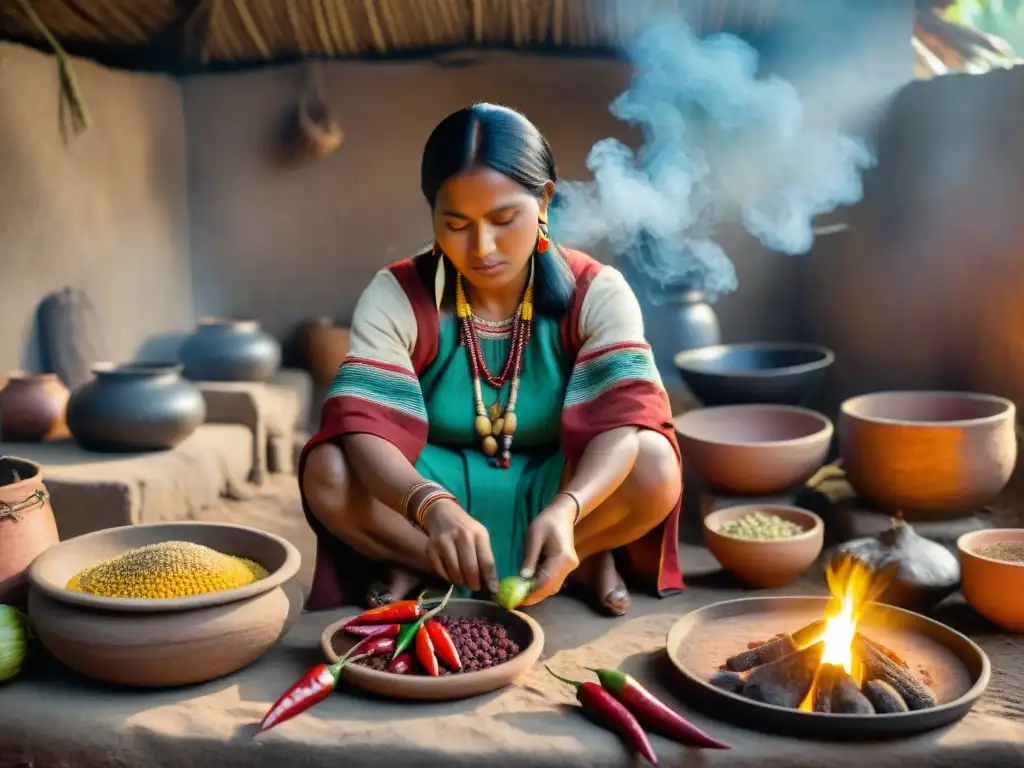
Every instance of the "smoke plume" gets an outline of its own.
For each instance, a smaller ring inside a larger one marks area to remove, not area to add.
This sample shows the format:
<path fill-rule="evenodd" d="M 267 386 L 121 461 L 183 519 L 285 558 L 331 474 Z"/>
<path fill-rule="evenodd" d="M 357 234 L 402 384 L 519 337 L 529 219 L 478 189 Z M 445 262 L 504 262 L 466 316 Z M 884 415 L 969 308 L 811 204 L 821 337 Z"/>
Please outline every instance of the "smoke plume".
<path fill-rule="evenodd" d="M 759 56 L 755 49 L 737 36 L 722 33 L 699 39 L 682 19 L 665 19 L 647 29 L 625 48 L 635 72 L 627 90 L 614 100 L 609 109 L 616 118 L 640 129 L 645 143 L 636 151 L 614 138 L 602 139 L 591 148 L 587 162 L 593 181 L 560 183 L 556 213 L 557 237 L 576 247 L 586 248 L 605 241 L 663 289 L 696 288 L 715 298 L 738 288 L 734 266 L 715 239 L 716 225 L 727 219 L 738 220 L 768 248 L 790 254 L 806 254 L 813 242 L 812 219 L 862 197 L 861 171 L 874 163 L 872 152 L 860 139 L 808 123 L 795 86 L 776 76 L 758 77 Z"/>

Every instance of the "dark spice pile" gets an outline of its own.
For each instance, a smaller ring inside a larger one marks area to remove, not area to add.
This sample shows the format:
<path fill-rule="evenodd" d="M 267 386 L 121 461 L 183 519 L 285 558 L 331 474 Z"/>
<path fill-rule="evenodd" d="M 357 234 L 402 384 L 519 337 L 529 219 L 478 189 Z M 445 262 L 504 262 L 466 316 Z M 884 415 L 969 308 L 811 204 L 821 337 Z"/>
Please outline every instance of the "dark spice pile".
<path fill-rule="evenodd" d="M 518 655 L 522 649 L 508 636 L 506 628 L 499 623 L 480 618 L 440 616 L 436 620 L 449 632 L 463 665 L 463 672 L 469 672 L 483 670 L 508 661 Z M 386 671 L 391 658 L 386 655 L 376 655 L 371 657 L 355 661 L 354 663 L 378 671 Z M 442 664 L 441 675 L 453 674 L 451 670 L 445 669 Z M 416 672 L 422 674 L 422 668 L 416 668 Z"/>

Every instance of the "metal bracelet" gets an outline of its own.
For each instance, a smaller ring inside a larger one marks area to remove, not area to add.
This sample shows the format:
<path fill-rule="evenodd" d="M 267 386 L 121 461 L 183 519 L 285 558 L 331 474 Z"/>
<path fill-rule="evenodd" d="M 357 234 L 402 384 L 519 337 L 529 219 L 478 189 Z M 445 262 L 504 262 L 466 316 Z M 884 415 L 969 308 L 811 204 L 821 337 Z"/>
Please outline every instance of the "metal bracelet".
<path fill-rule="evenodd" d="M 583 504 L 575 492 L 567 490 L 561 490 L 558 495 L 564 495 L 569 497 L 575 504 L 577 509 L 573 524 L 574 526 L 579 522 L 584 510 Z"/>

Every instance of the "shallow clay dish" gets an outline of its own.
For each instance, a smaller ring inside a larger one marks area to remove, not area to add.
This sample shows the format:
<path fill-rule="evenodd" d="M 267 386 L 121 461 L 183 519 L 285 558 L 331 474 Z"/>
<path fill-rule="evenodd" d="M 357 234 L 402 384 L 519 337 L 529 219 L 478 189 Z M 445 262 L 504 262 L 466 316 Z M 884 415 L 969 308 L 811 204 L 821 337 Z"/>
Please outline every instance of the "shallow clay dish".
<path fill-rule="evenodd" d="M 834 429 L 828 418 L 812 410 L 791 406 L 753 404 L 702 408 L 688 412 L 674 419 L 684 463 L 711 488 L 724 493 L 746 495 L 769 495 L 783 492 L 810 479 L 825 461 Z"/>
<path fill-rule="evenodd" d="M 246 527 L 215 523 L 182 522 L 132 526 L 105 530 L 64 541 L 36 558 L 28 573 L 30 585 L 29 614 L 39 641 L 56 659 L 82 675 L 107 682 L 139 687 L 167 687 L 202 683 L 234 672 L 256 661 L 285 635 L 302 611 L 302 592 L 292 578 L 298 570 L 300 557 L 294 546 L 279 537 Z M 224 553 L 250 558 L 271 572 L 268 577 L 250 586 L 196 597 L 161 600 L 104 598 L 65 590 L 62 585 L 81 569 L 135 547 L 166 540 L 184 540 L 206 545 Z"/>
<path fill-rule="evenodd" d="M 1016 463 L 1015 406 L 1011 401 L 993 395 L 965 392 L 897 391 L 866 394 L 844 401 L 839 418 L 840 453 L 847 480 L 860 495 L 888 511 L 902 510 L 907 521 L 948 518 L 991 502 L 1007 484 Z"/>
<path fill-rule="evenodd" d="M 543 651 L 544 635 L 542 628 L 534 619 L 517 611 L 508 611 L 495 604 L 485 601 L 456 599 L 449 602 L 441 615 L 477 617 L 497 622 L 505 627 L 509 636 L 521 649 L 520 654 L 505 663 L 483 670 L 449 675 L 435 678 L 423 675 L 401 675 L 373 670 L 356 664 L 346 665 L 340 674 L 346 682 L 368 693 L 397 699 L 435 701 L 463 699 L 495 691 L 512 683 L 535 664 Z M 345 633 L 341 627 L 358 612 L 353 611 L 346 617 L 329 625 L 321 635 L 321 648 L 329 663 L 335 662 L 359 640 Z"/>
<path fill-rule="evenodd" d="M 804 572 L 813 564 L 822 550 L 824 539 L 824 524 L 820 517 L 810 511 L 794 506 L 762 504 L 727 507 L 707 515 L 704 519 L 704 535 L 710 551 L 723 567 L 746 585 L 757 588 L 776 588 L 785 585 Z M 719 533 L 717 529 L 722 525 L 758 511 L 777 516 L 801 526 L 806 532 L 789 538 L 772 540 L 750 540 Z"/>
<path fill-rule="evenodd" d="M 990 621 L 1004 629 L 1019 634 L 1024 634 L 1024 574 L 1024 563 L 1002 561 L 980 555 L 976 552 L 998 542 L 1024 542 L 1024 529 L 990 529 L 965 534 L 958 539 L 957 546 L 960 554 L 963 592 L 966 600 L 976 611 Z"/>
<path fill-rule="evenodd" d="M 965 636 L 924 616 L 883 604 L 871 603 L 860 623 L 860 631 L 898 653 L 920 677 L 924 669 L 939 703 L 935 708 L 896 714 L 852 715 L 807 712 L 765 704 L 720 689 L 707 682 L 727 657 L 746 649 L 749 641 L 769 639 L 775 634 L 799 629 L 824 615 L 828 600 L 821 597 L 769 597 L 740 599 L 717 603 L 687 614 L 674 625 L 668 634 L 666 651 L 672 663 L 680 673 L 680 691 L 685 701 L 694 707 L 752 729 L 777 734 L 828 739 L 858 739 L 906 736 L 947 725 L 963 717 L 987 688 L 991 673 L 990 663 L 983 650 Z"/>

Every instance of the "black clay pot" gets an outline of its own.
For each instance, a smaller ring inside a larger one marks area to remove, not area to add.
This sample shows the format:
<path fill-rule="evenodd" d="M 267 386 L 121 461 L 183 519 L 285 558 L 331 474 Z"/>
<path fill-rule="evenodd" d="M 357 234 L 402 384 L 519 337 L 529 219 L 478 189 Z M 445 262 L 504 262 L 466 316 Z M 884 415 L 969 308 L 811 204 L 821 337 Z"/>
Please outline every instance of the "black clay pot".
<path fill-rule="evenodd" d="M 261 330 L 257 320 L 220 318 L 203 318 L 195 331 L 183 343 L 178 354 L 184 366 L 184 377 L 194 381 L 263 381 L 278 370 L 281 362 L 281 347 L 277 340 Z"/>
<path fill-rule="evenodd" d="M 828 369 L 834 361 L 834 354 L 827 348 L 811 344 L 770 342 L 711 346 L 680 352 L 674 358 L 675 367 L 686 386 L 706 406 L 712 406 L 753 403 L 806 406 L 817 393 Z"/>
<path fill-rule="evenodd" d="M 68 403 L 67 414 L 68 427 L 76 442 L 86 450 L 109 453 L 153 451 L 172 448 L 192 434 L 205 421 L 206 411 L 204 398 L 196 386 L 181 377 L 181 366 L 174 364 L 134 364 L 94 368 L 95 378 L 74 391 Z"/>

